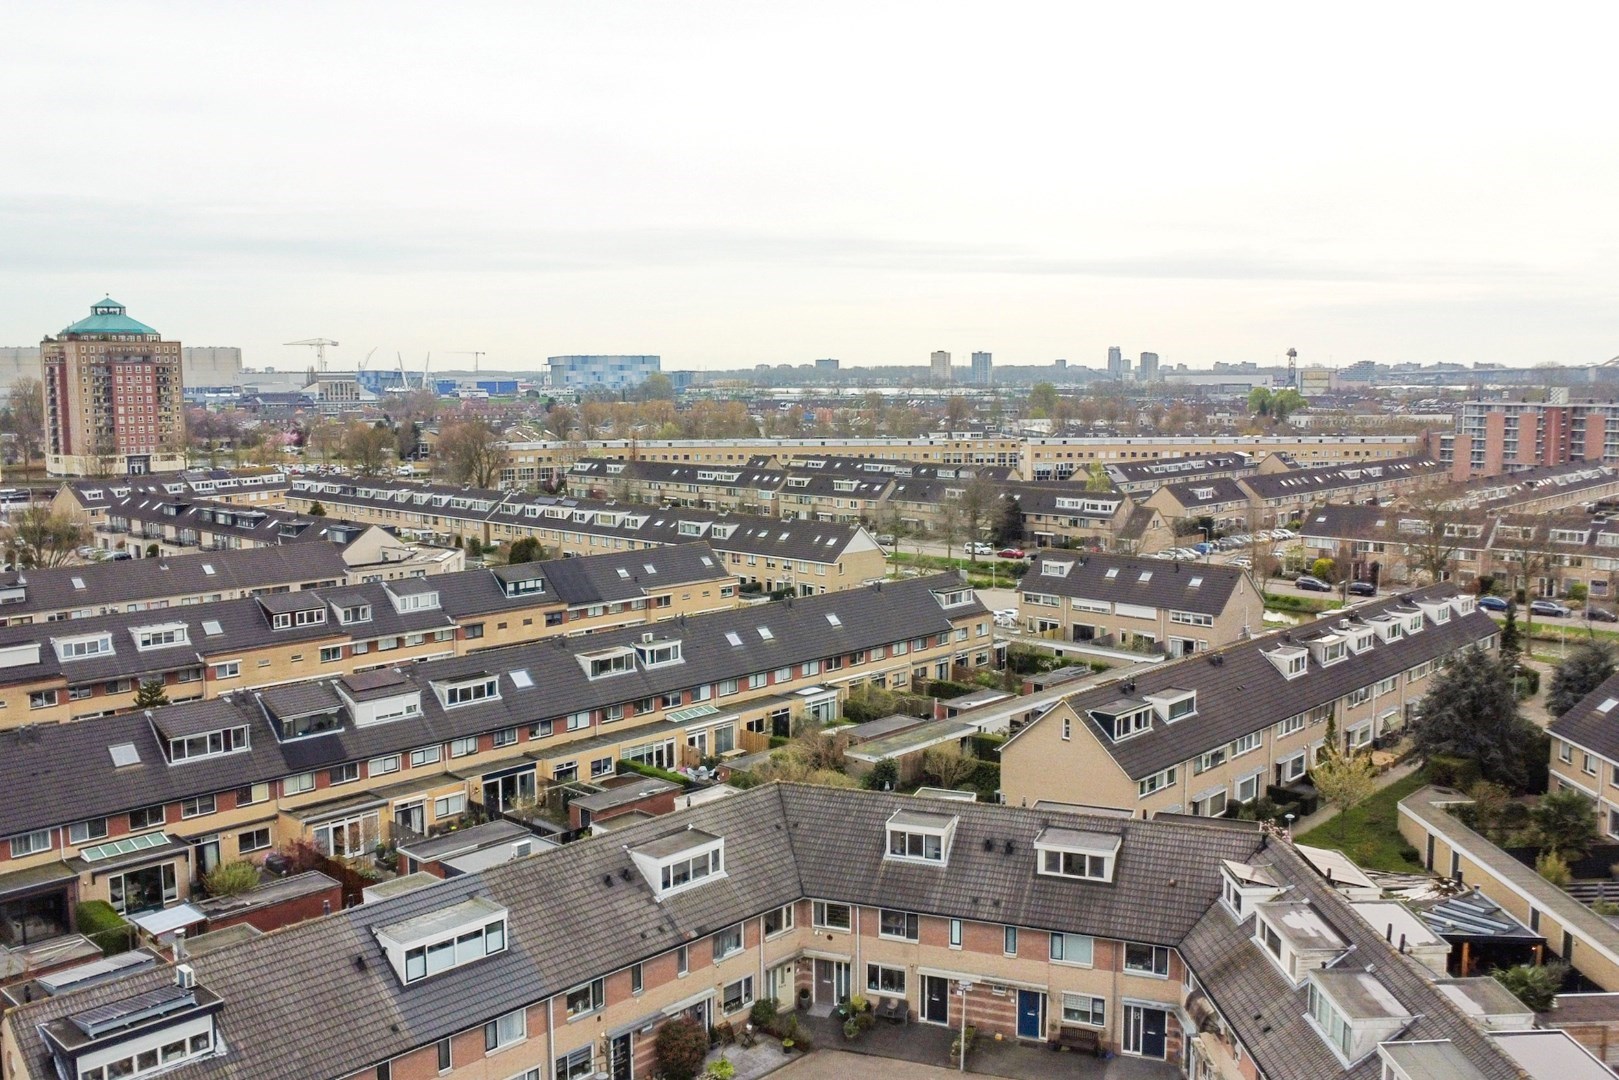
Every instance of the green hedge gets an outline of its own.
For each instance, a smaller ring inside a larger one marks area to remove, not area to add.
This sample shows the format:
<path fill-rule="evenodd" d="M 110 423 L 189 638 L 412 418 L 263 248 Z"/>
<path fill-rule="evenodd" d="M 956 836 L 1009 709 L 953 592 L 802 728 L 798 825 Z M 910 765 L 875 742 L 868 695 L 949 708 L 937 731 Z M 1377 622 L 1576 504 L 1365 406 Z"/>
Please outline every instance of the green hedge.
<path fill-rule="evenodd" d="M 1478 760 L 1444 755 L 1435 755 L 1429 758 L 1427 765 L 1427 782 L 1465 792 L 1481 779 L 1481 767 Z"/>
<path fill-rule="evenodd" d="M 97 945 L 108 956 L 128 951 L 134 947 L 134 933 L 130 923 L 115 911 L 106 901 L 94 900 L 79 903 L 74 911 L 78 931 Z"/>
<path fill-rule="evenodd" d="M 999 762 L 999 747 L 1005 743 L 1006 737 L 1001 735 L 978 733 L 969 737 L 972 752 L 975 757 L 987 762 Z"/>
<path fill-rule="evenodd" d="M 928 693 L 942 700 L 952 699 L 976 692 L 982 688 L 973 685 L 945 680 L 933 680 L 926 683 Z"/>
<path fill-rule="evenodd" d="M 1001 764 L 997 761 L 980 760 L 967 781 L 978 793 L 981 800 L 995 802 L 997 792 L 1001 786 Z"/>
<path fill-rule="evenodd" d="M 636 762 L 620 759 L 617 766 L 621 772 L 633 772 L 644 776 L 658 778 L 673 782 L 685 787 L 691 784 L 688 778 L 680 774 Z"/>

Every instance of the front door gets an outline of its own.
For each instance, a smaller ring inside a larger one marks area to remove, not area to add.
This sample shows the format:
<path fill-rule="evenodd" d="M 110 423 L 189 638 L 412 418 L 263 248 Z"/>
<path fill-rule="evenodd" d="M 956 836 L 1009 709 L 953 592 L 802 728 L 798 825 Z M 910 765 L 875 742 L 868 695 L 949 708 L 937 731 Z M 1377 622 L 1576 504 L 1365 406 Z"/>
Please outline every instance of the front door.
<path fill-rule="evenodd" d="M 625 1033 L 614 1037 L 609 1041 L 608 1054 L 611 1080 L 632 1080 L 632 1068 L 633 1050 L 631 1033 Z"/>
<path fill-rule="evenodd" d="M 794 996 L 795 966 L 793 962 L 789 961 L 767 971 L 767 997 L 775 999 L 779 1003 L 791 1002 Z"/>
<path fill-rule="evenodd" d="M 1166 1010 L 1134 1005 L 1125 1005 L 1123 1050 L 1127 1053 L 1161 1059 L 1165 1057 L 1166 1047 L 1167 1014 Z"/>
<path fill-rule="evenodd" d="M 949 981 L 945 978 L 933 976 L 923 976 L 924 1001 L 923 1006 L 923 1018 L 926 1022 L 943 1025 L 949 1025 Z"/>
<path fill-rule="evenodd" d="M 819 1003 L 836 1003 L 833 974 L 834 965 L 831 961 L 822 959 L 814 959 L 814 1002 Z"/>
<path fill-rule="evenodd" d="M 194 862 L 196 877 L 200 880 L 217 867 L 221 861 L 221 852 L 218 836 L 199 839 L 193 842 Z"/>
<path fill-rule="evenodd" d="M 1018 994 L 1018 1011 L 1017 1034 L 1019 1038 L 1042 1040 L 1044 1031 L 1043 1018 L 1045 996 L 1042 992 L 1019 989 Z"/>

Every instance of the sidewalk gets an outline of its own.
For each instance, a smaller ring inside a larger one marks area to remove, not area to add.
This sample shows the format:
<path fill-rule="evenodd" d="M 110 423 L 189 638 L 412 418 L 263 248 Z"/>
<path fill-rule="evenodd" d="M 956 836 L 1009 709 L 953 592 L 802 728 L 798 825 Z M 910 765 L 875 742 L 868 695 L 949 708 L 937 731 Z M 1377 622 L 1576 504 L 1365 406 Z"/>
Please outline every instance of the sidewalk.
<path fill-rule="evenodd" d="M 1340 810 L 1330 805 L 1324 805 L 1314 813 L 1293 823 L 1292 835 L 1300 836 L 1337 816 Z M 1378 777 L 1372 795 L 1407 777 L 1422 767 L 1422 763 L 1417 761 L 1409 761 L 1390 769 Z"/>

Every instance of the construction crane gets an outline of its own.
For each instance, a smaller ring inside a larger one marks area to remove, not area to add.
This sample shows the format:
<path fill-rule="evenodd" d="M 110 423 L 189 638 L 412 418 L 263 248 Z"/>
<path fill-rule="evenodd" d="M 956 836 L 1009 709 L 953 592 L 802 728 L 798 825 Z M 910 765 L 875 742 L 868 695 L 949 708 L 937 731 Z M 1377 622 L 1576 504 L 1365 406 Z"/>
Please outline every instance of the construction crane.
<path fill-rule="evenodd" d="M 364 360 L 360 361 L 357 366 L 357 373 L 364 373 L 372 355 L 378 350 L 375 346 L 366 356 Z"/>
<path fill-rule="evenodd" d="M 338 341 L 322 338 L 314 338 L 285 343 L 290 346 L 306 346 L 315 348 L 318 371 L 325 373 L 327 368 L 325 351 L 326 347 L 338 347 Z"/>
<path fill-rule="evenodd" d="M 479 371 L 479 364 L 482 356 L 487 354 L 485 351 L 461 351 L 459 352 L 453 352 L 447 355 L 457 356 L 470 355 L 474 357 L 474 370 L 475 376 Z"/>

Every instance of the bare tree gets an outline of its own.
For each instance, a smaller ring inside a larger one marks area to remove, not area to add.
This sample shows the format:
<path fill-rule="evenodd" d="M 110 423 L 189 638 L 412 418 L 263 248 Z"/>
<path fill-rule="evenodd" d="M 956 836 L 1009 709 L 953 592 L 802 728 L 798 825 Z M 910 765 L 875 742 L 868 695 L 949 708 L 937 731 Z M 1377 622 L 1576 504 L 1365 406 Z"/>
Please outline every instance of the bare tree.
<path fill-rule="evenodd" d="M 11 515 L 0 529 L 0 539 L 8 553 L 8 560 L 24 566 L 47 568 L 63 566 L 74 560 L 77 548 L 89 540 L 89 529 L 82 520 L 54 509 L 48 504 L 40 503 L 31 505 Z"/>
<path fill-rule="evenodd" d="M 1457 537 L 1461 515 L 1451 504 L 1444 488 L 1430 487 L 1413 493 L 1407 500 L 1405 510 L 1390 510 L 1390 547 L 1397 545 L 1410 569 L 1425 576 L 1427 583 L 1435 583 L 1451 576 L 1458 553 Z"/>
<path fill-rule="evenodd" d="M 482 488 L 492 488 L 496 486 L 506 459 L 503 436 L 484 419 L 468 419 L 442 428 L 435 452 L 439 462 L 452 482 L 467 484 Z"/>
<path fill-rule="evenodd" d="M 15 437 L 22 462 L 24 466 L 40 456 L 44 435 L 44 410 L 43 387 L 41 380 L 32 378 L 22 378 L 13 383 L 4 415 L 6 431 Z"/>
<path fill-rule="evenodd" d="M 394 437 L 386 426 L 376 426 L 357 421 L 350 426 L 343 439 L 342 456 L 360 475 L 369 476 L 380 474 L 386 468 L 389 452 L 393 447 Z"/>
<path fill-rule="evenodd" d="M 978 760 L 955 743 L 945 743 L 926 750 L 923 755 L 922 766 L 923 771 L 936 779 L 940 787 L 954 789 L 969 778 L 977 768 Z"/>

